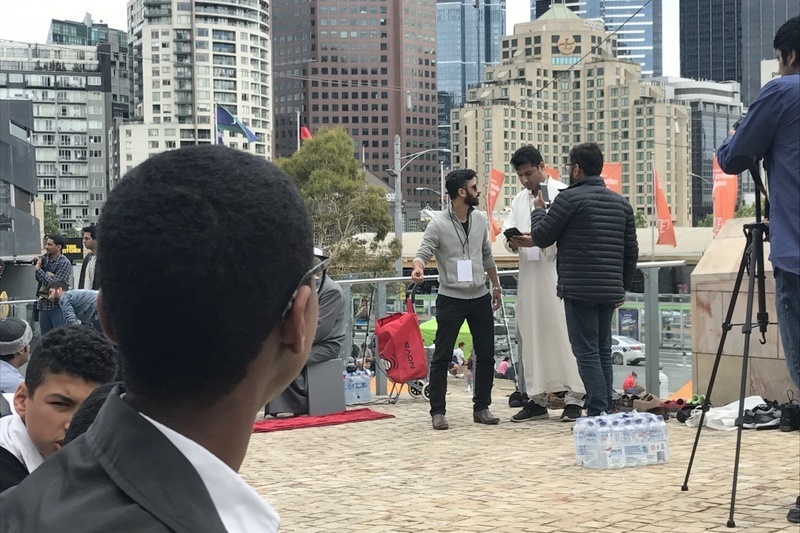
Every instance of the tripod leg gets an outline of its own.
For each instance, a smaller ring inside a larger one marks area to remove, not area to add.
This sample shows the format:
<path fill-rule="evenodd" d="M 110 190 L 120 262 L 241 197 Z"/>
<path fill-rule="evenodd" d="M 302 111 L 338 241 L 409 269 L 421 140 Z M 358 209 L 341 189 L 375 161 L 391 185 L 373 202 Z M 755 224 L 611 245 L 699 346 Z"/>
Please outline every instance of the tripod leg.
<path fill-rule="evenodd" d="M 725 319 L 722 325 L 722 332 L 711 374 L 709 380 L 709 384 L 706 391 L 706 397 L 701 409 L 701 414 L 694 441 L 684 481 L 681 490 L 688 491 L 688 483 L 696 453 L 700 436 L 705 420 L 705 415 L 710 406 L 712 392 L 728 332 L 732 329 L 732 319 L 736 303 L 747 264 L 747 250 L 750 244 L 749 234 L 748 237 L 734 284 L 730 302 L 727 310 Z"/>
<path fill-rule="evenodd" d="M 755 224 L 751 231 L 752 249 L 750 255 L 750 261 L 746 310 L 742 328 L 744 336 L 744 342 L 742 358 L 742 368 L 737 423 L 737 434 L 729 516 L 727 527 L 735 527 L 734 517 L 741 447 L 741 439 L 743 428 L 744 400 L 746 392 L 746 385 L 749 357 L 750 341 L 753 328 L 752 316 L 754 303 L 754 295 L 757 277 L 763 276 L 763 270 L 759 272 L 759 258 L 761 258 L 760 266 L 763 269 L 763 244 L 760 224 Z M 759 303 L 762 299 L 764 294 L 759 294 Z M 764 285 L 760 280 L 759 289 Z"/>

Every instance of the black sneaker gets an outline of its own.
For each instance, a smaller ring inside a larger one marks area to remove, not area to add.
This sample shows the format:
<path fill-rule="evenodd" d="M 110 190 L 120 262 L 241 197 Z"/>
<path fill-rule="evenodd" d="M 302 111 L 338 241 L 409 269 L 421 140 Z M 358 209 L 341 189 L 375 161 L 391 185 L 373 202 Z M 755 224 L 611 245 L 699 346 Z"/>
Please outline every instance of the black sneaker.
<path fill-rule="evenodd" d="M 773 429 L 778 429 L 781 417 L 781 411 L 772 407 L 769 411 L 756 411 L 754 415 L 754 428 L 758 430 Z"/>
<path fill-rule="evenodd" d="M 561 422 L 574 422 L 582 416 L 582 407 L 578 405 L 574 404 L 569 404 L 565 406 L 560 418 Z"/>
<path fill-rule="evenodd" d="M 790 397 L 790 401 L 785 404 L 781 405 L 780 409 L 781 411 L 781 416 L 779 426 L 780 430 L 786 432 L 800 430 L 800 400 L 794 399 Z"/>
<path fill-rule="evenodd" d="M 509 402 L 509 407 L 516 408 L 525 406 L 529 400 L 528 395 L 515 390 L 509 397 L 508 404 Z"/>
<path fill-rule="evenodd" d="M 511 422 L 523 422 L 527 421 L 545 419 L 549 417 L 548 411 L 546 407 L 543 407 L 530 400 L 521 411 L 511 417 Z"/>

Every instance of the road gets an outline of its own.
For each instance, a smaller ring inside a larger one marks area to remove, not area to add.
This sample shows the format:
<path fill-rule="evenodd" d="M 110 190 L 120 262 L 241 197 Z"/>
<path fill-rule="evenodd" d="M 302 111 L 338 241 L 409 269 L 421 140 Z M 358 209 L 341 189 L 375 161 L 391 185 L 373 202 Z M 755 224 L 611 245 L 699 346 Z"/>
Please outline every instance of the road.
<path fill-rule="evenodd" d="M 670 393 L 674 392 L 679 389 L 691 379 L 692 375 L 692 359 L 691 355 L 687 350 L 686 366 L 683 366 L 682 350 L 668 349 L 661 349 L 659 352 L 659 362 L 663 367 L 663 371 L 667 376 L 669 380 L 669 388 Z M 625 378 L 632 370 L 638 374 L 638 383 L 647 389 L 644 363 L 628 366 L 618 365 L 614 365 L 614 384 L 617 389 L 620 389 Z M 659 391 L 649 391 L 657 394 Z"/>

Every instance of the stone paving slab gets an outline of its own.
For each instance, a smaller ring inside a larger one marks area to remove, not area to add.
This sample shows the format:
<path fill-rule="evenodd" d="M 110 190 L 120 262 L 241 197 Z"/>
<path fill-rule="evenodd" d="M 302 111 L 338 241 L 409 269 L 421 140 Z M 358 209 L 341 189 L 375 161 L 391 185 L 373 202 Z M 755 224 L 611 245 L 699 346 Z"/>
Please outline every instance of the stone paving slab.
<path fill-rule="evenodd" d="M 575 466 L 571 424 L 558 421 L 559 411 L 552 411 L 548 420 L 512 424 L 508 419 L 518 410 L 507 407 L 507 391 L 495 391 L 492 412 L 503 420 L 499 426 L 482 426 L 471 422 L 471 395 L 463 392 L 460 382 L 451 382 L 448 403 L 449 431 L 432 431 L 427 403 L 404 396 L 396 405 L 374 405 L 370 408 L 397 416 L 393 419 L 253 435 L 241 474 L 281 515 L 283 532 L 310 532 L 347 531 L 391 533 L 440 532 L 649 532 L 800 532 L 800 527 L 785 520 L 786 512 L 800 493 L 800 432 L 746 430 L 743 434 L 734 530 L 726 527 L 730 498 L 736 433 L 703 429 L 688 492 L 680 491 L 696 430 L 669 420 L 670 464 L 599 472 Z"/>

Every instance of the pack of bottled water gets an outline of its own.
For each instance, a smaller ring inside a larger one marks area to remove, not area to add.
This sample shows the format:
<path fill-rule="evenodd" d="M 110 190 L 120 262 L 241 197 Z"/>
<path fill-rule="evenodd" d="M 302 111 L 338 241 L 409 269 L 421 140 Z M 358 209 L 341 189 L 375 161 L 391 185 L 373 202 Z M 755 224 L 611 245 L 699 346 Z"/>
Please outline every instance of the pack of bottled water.
<path fill-rule="evenodd" d="M 353 373 L 343 372 L 343 378 L 345 394 L 345 404 L 358 404 L 372 401 L 371 382 L 372 376 L 370 372 L 366 370 L 359 370 Z"/>
<path fill-rule="evenodd" d="M 595 469 L 609 469 L 668 463 L 669 459 L 669 450 L 666 424 L 662 416 L 649 413 L 634 412 L 580 418 L 576 422 L 574 433 L 576 464 Z"/>

